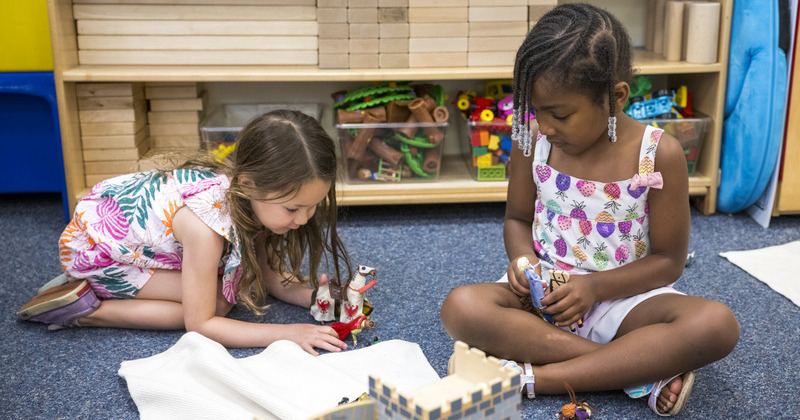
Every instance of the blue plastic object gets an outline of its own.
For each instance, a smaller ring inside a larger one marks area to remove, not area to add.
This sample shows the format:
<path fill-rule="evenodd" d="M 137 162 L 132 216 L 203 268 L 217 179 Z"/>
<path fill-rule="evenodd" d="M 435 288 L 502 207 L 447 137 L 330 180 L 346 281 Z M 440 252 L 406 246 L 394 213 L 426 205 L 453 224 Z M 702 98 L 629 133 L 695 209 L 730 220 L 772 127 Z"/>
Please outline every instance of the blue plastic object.
<path fill-rule="evenodd" d="M 718 192 L 717 209 L 722 212 L 731 213 L 742 211 L 756 202 L 770 181 L 782 141 L 784 128 L 787 69 L 785 53 L 779 48 L 779 2 L 771 1 L 737 0 L 734 4 L 731 34 L 731 41 L 721 161 L 721 180 Z"/>
<path fill-rule="evenodd" d="M 69 209 L 66 185 L 53 72 L 14 72 L 0 74 L 0 142 L 5 150 L 3 163 L 0 167 L 0 193 L 58 192 L 62 194 L 65 219 L 69 221 Z"/>

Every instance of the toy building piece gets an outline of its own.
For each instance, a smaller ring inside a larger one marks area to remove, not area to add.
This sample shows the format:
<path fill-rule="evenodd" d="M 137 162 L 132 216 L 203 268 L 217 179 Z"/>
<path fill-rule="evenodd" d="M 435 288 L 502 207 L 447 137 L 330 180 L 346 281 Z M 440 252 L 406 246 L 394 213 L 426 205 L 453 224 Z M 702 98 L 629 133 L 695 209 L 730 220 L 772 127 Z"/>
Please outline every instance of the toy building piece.
<path fill-rule="evenodd" d="M 520 384 L 521 380 L 519 372 L 512 368 L 503 366 L 501 361 L 475 348 L 470 349 L 464 342 L 455 342 L 452 360 L 453 372 L 444 378 L 406 393 L 399 393 L 396 388 L 370 375 L 369 382 L 369 396 L 376 404 L 376 410 L 380 419 L 433 419 L 456 418 L 506 419 L 521 419 L 519 408 L 521 402 Z"/>
<path fill-rule="evenodd" d="M 315 320 L 320 322 L 331 321 L 335 319 L 334 309 L 335 311 L 335 301 L 332 297 L 330 291 L 329 283 L 326 279 L 324 282 L 320 280 L 320 283 L 315 294 L 314 300 L 309 311 Z"/>
<path fill-rule="evenodd" d="M 339 322 L 348 323 L 357 317 L 363 314 L 365 298 L 364 293 L 370 288 L 376 284 L 375 276 L 377 271 L 374 268 L 362 265 L 358 265 L 354 277 L 349 280 L 343 291 L 343 298 L 341 302 L 341 308 Z M 365 276 L 372 276 L 372 279 L 368 284 Z"/>

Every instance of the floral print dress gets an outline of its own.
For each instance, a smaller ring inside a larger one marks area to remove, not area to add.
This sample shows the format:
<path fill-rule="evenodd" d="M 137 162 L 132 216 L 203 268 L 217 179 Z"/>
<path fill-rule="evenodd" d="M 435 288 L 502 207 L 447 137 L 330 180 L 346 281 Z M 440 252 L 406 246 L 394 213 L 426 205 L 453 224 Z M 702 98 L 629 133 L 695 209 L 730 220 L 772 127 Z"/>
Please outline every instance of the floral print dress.
<path fill-rule="evenodd" d="M 202 170 L 180 169 L 169 172 L 151 171 L 120 176 L 103 181 L 93 187 L 90 193 L 77 204 L 73 218 L 60 237 L 59 252 L 62 268 L 69 278 L 88 280 L 99 299 L 121 299 L 134 297 L 157 269 L 182 270 L 182 245 L 175 239 L 172 229 L 172 218 L 178 209 L 186 205 L 207 225 L 227 240 L 227 246 L 219 265 L 225 299 L 234 304 L 236 285 L 241 275 L 241 255 L 239 238 L 230 218 L 226 201 L 226 193 L 230 185 L 226 176 Z"/>
<path fill-rule="evenodd" d="M 654 171 L 656 150 L 663 131 L 648 125 L 641 142 L 638 170 L 631 178 L 609 183 L 580 179 L 557 171 L 547 164 L 551 146 L 544 135 L 537 139 L 534 153 L 533 176 L 537 191 L 532 232 L 534 249 L 541 260 L 543 277 L 553 270 L 561 270 L 576 275 L 613 269 L 650 254 L 648 193 L 651 188 L 661 188 L 663 181 L 660 173 Z M 629 310 L 645 299 L 659 293 L 676 293 L 672 288 L 660 288 L 626 299 L 596 303 L 584 317 L 584 327 L 578 329 L 578 334 L 602 343 L 610 341 Z"/>

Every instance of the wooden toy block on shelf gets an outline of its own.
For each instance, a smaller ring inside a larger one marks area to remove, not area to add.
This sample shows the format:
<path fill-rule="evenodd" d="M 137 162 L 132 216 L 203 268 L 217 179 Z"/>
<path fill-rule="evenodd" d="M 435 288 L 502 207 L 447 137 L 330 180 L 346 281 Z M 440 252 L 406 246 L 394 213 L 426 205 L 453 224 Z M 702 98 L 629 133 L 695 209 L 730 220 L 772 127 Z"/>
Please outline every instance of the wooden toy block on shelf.
<path fill-rule="evenodd" d="M 145 86 L 145 97 L 149 103 L 148 124 L 151 146 L 158 149 L 177 148 L 188 148 L 199 149 L 200 143 L 199 123 L 203 116 L 204 100 L 202 89 L 198 83 L 190 82 L 177 83 L 167 82 L 147 82 Z"/>
<path fill-rule="evenodd" d="M 383 420 L 394 419 L 431 420 L 453 418 L 468 419 L 520 419 L 521 394 L 520 389 L 520 373 L 512 368 L 502 366 L 501 361 L 475 348 L 470 349 L 464 342 L 456 341 L 448 376 L 437 381 L 408 392 L 398 392 L 395 387 L 373 376 L 369 377 L 369 398 L 341 405 L 329 411 L 313 417 L 311 420 L 354 419 L 379 419 Z"/>
<path fill-rule="evenodd" d="M 483 66 L 513 65 L 516 53 L 527 33 L 528 10 L 527 3 L 517 4 L 521 0 L 511 0 L 490 4 L 480 1 L 475 2 L 471 1 L 469 9 L 469 19 L 470 27 L 467 60 L 467 67 Z"/>
<path fill-rule="evenodd" d="M 75 86 L 78 99 L 78 116 L 80 124 L 82 152 L 86 185 L 90 186 L 104 179 L 130 172 L 135 167 L 135 163 L 148 149 L 146 118 L 146 102 L 142 83 L 80 83 Z"/>

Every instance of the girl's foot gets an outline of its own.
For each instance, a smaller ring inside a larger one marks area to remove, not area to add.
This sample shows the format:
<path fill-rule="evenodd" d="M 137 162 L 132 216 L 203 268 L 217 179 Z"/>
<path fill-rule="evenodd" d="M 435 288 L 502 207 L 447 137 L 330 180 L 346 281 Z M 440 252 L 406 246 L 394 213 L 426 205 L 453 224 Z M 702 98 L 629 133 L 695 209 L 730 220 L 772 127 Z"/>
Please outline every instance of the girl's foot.
<path fill-rule="evenodd" d="M 677 401 L 682 389 L 683 381 L 682 376 L 678 376 L 663 387 L 657 399 L 656 406 L 659 414 L 667 414 L 674 406 Z"/>

